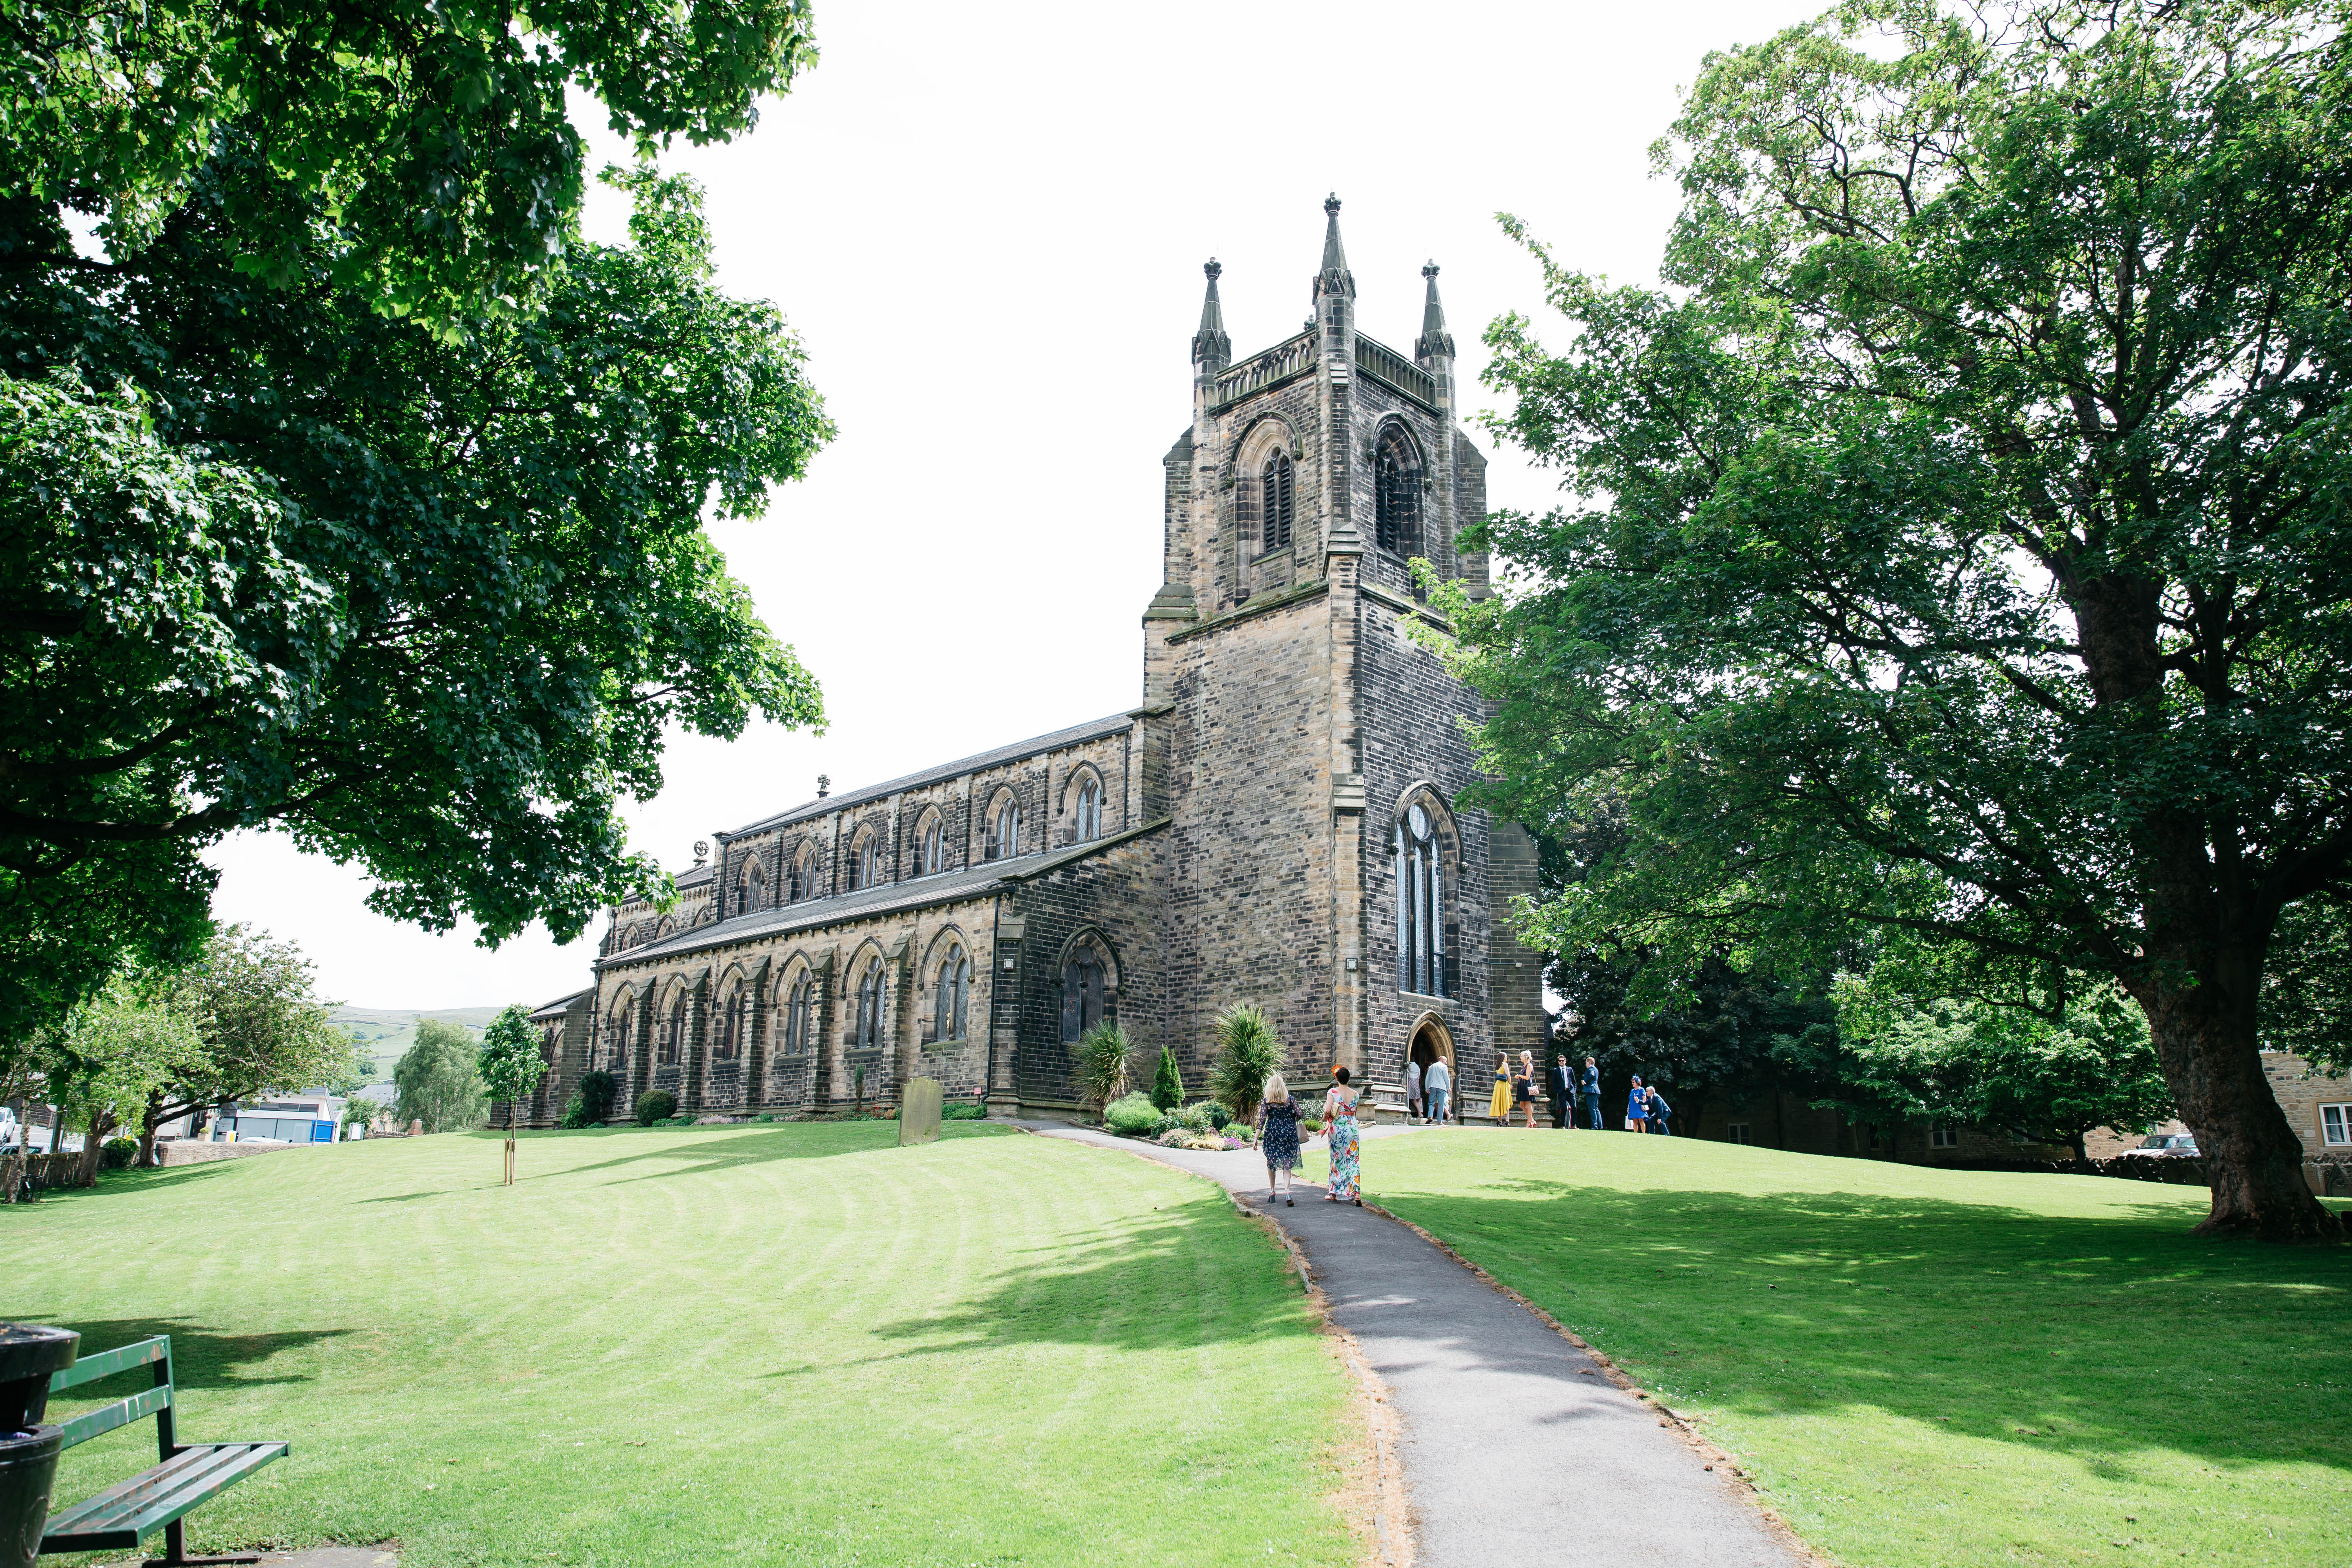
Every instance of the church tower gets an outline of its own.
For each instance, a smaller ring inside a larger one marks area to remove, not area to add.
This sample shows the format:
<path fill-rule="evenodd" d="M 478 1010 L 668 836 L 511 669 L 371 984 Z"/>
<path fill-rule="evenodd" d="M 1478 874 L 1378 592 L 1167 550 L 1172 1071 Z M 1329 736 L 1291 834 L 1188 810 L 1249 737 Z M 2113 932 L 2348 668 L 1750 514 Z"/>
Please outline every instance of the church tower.
<path fill-rule="evenodd" d="M 1501 922 L 1512 896 L 1534 891 L 1534 850 L 1523 831 L 1459 804 L 1473 771 L 1460 721 L 1479 716 L 1479 703 L 1415 635 L 1448 634 L 1412 564 L 1486 595 L 1486 558 L 1456 548 L 1460 530 L 1484 514 L 1484 459 L 1455 421 L 1453 339 L 1445 325 L 1434 262 L 1425 268 L 1421 331 L 1409 355 L 1362 332 L 1334 195 L 1310 290 L 1311 315 L 1299 334 L 1235 361 L 1223 324 L 1219 265 L 1212 260 L 1193 360 L 1192 421 L 1167 455 L 1163 584 L 1145 611 L 1144 722 L 1153 734 L 1142 813 L 1170 818 L 1160 844 L 1161 1036 L 1188 1056 L 1205 1051 L 1214 1012 L 1234 1001 L 1263 1005 L 1286 1044 L 1286 1067 L 1318 1085 L 1323 1068 L 1344 1062 L 1376 1085 L 1399 1082 L 1407 1058 L 1448 1057 L 1485 1076 L 1496 1049 L 1541 1048 L 1540 968 Z"/>

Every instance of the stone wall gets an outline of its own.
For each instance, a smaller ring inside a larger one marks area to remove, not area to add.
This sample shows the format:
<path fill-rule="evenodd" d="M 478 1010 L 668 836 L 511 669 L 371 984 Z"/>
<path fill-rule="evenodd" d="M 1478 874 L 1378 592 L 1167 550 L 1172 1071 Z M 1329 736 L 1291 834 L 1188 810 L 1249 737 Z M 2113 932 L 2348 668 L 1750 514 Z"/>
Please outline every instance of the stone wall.
<path fill-rule="evenodd" d="M 2352 1078 L 2315 1071 L 2306 1060 L 2292 1053 L 2264 1051 L 2262 1058 L 2264 1074 L 2284 1113 L 2302 1141 L 2307 1160 L 2352 1160 L 2352 1141 L 2327 1142 L 2324 1107 L 2343 1107 L 2338 1122 L 2347 1129 L 2344 1138 L 2352 1140 Z"/>

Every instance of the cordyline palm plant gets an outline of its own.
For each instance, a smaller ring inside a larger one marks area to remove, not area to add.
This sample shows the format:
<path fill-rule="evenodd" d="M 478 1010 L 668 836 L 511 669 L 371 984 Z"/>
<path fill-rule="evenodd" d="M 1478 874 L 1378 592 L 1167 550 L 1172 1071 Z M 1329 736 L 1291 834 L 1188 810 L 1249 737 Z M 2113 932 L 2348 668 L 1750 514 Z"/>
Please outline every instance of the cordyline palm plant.
<path fill-rule="evenodd" d="M 1132 1042 L 1122 1026 L 1106 1021 L 1085 1032 L 1076 1047 L 1076 1084 L 1083 1105 L 1098 1117 L 1105 1107 L 1128 1092 Z"/>
<path fill-rule="evenodd" d="M 1217 1053 L 1209 1073 L 1210 1093 L 1240 1121 L 1254 1119 L 1267 1079 L 1276 1071 L 1281 1047 L 1265 1013 L 1255 1005 L 1237 1003 L 1220 1011 L 1213 1026 Z"/>

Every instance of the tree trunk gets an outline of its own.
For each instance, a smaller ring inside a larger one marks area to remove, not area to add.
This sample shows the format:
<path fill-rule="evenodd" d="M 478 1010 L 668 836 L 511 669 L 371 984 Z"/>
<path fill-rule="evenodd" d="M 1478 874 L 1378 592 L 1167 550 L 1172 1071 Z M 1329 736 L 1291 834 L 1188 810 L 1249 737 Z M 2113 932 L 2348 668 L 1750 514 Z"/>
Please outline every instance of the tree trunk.
<path fill-rule="evenodd" d="M 2245 1236 L 2269 1240 L 2336 1239 L 2346 1235 L 2342 1222 L 2313 1195 L 2302 1174 L 2305 1149 L 2274 1097 L 2262 1067 L 2255 1029 L 2254 985 L 2229 985 L 2215 980 L 2189 985 L 2158 978 L 2131 987 L 2149 1019 L 2153 1044 L 2181 1118 L 2193 1131 L 2210 1183 L 2212 1208 L 2195 1231 L 2207 1236 Z"/>

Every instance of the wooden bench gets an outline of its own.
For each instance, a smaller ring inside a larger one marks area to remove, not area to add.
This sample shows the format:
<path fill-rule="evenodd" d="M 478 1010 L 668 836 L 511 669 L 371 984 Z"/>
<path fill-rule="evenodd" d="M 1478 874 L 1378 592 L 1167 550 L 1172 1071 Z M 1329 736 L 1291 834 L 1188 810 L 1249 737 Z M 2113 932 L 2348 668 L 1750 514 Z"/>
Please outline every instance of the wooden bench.
<path fill-rule="evenodd" d="M 151 1389 L 61 1423 L 66 1448 L 152 1415 L 157 1423 L 159 1461 L 155 1466 L 77 1506 L 50 1512 L 40 1542 L 39 1554 L 138 1548 L 142 1538 L 161 1528 L 166 1533 L 167 1555 L 156 1562 L 169 1565 L 257 1563 L 258 1553 L 190 1558 L 185 1554 L 183 1516 L 290 1450 L 286 1441 L 182 1445 L 175 1441 L 173 1417 L 174 1392 L 169 1336 L 159 1336 L 80 1360 L 49 1380 L 52 1394 L 151 1363 L 155 1367 Z"/>

